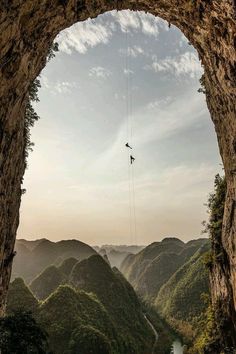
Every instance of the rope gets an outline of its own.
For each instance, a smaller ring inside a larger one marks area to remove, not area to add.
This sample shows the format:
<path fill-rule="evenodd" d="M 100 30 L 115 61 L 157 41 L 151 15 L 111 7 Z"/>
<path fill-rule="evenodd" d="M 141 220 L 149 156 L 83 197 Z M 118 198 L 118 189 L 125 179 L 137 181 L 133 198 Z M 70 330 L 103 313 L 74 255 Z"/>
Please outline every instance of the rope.
<path fill-rule="evenodd" d="M 130 66 L 130 54 L 129 35 L 126 27 L 125 37 L 126 41 L 125 65 L 126 87 L 126 108 L 127 130 L 127 141 L 133 148 L 133 117 L 132 113 L 133 109 L 132 94 L 131 90 L 132 88 L 132 80 Z M 137 232 L 136 211 L 135 185 L 134 164 L 131 164 L 130 159 L 130 151 L 131 150 L 127 149 L 128 176 L 129 186 L 129 219 L 130 239 L 133 244 L 137 245 Z"/>
<path fill-rule="evenodd" d="M 128 177 L 129 195 L 129 228 L 130 238 L 131 244 L 133 241 L 133 230 L 132 213 L 132 195 L 131 176 L 130 159 L 130 155 L 128 150 L 127 155 L 127 159 L 128 165 L 127 163 L 128 169 Z"/>
<path fill-rule="evenodd" d="M 137 225 L 136 210 L 136 206 L 135 189 L 135 178 L 134 167 L 132 164 L 131 168 L 132 172 L 132 185 L 133 189 L 132 187 L 133 195 L 133 215 L 134 221 L 133 219 L 134 223 L 134 244 L 137 245 Z"/>

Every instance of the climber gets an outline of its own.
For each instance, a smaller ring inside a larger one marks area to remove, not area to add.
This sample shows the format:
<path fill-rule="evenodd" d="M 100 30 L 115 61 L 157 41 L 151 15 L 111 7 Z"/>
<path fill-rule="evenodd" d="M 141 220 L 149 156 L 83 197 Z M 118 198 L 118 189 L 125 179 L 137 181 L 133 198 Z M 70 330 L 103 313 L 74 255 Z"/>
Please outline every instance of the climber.
<path fill-rule="evenodd" d="M 132 147 L 128 144 L 130 143 L 126 143 L 125 146 L 128 148 L 132 149 Z"/>
<path fill-rule="evenodd" d="M 131 154 L 130 156 L 130 160 L 131 166 L 135 160 L 135 159 Z"/>

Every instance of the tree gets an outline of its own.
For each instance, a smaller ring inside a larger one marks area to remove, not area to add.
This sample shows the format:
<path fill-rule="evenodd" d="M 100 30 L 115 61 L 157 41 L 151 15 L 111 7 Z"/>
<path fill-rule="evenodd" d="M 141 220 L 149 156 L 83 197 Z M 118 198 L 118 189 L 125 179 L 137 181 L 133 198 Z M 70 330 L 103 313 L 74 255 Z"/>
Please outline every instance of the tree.
<path fill-rule="evenodd" d="M 225 176 L 221 176 L 217 174 L 214 181 L 214 191 L 210 194 L 206 205 L 208 210 L 209 220 L 203 222 L 204 228 L 205 226 L 204 232 L 208 234 L 211 240 L 211 250 L 205 255 L 204 260 L 205 265 L 212 271 L 214 271 L 214 264 L 218 262 L 223 264 L 225 256 L 225 252 L 222 246 L 222 240 L 221 242 L 225 202 L 226 197 L 227 187 Z M 190 354 L 200 353 L 201 354 L 210 353 L 214 354 L 218 351 L 221 345 L 221 322 L 216 318 L 221 318 L 222 316 L 216 316 L 219 307 L 212 303 L 210 297 L 206 296 L 204 300 L 207 306 L 206 311 L 201 316 L 199 323 L 197 327 L 198 335 L 192 348 L 187 352 Z M 224 348 L 224 353 L 231 353 L 233 352 L 231 348 Z"/>
<path fill-rule="evenodd" d="M 0 348 L 2 354 L 44 354 L 49 353 L 48 348 L 47 339 L 47 335 L 38 325 L 35 320 L 29 312 L 21 312 L 19 311 L 0 319 Z"/>
<path fill-rule="evenodd" d="M 39 116 L 36 112 L 33 106 L 34 101 L 35 102 L 39 102 L 38 91 L 41 86 L 40 81 L 37 77 L 31 84 L 29 88 L 29 93 L 28 100 L 26 105 L 25 118 L 24 134 L 25 140 L 25 165 L 27 168 L 27 160 L 29 153 L 32 149 L 34 145 L 30 138 L 31 137 L 30 130 L 34 125 L 36 121 L 37 121 L 41 118 Z M 54 56 L 55 58 L 55 52 L 59 51 L 58 47 L 58 43 L 53 43 L 49 50 L 47 57 L 47 62 L 49 62 Z"/>
<path fill-rule="evenodd" d="M 215 260 L 220 262 L 224 262 L 224 251 L 222 247 L 222 239 L 221 241 L 222 233 L 223 220 L 224 214 L 224 210 L 226 195 L 227 188 L 225 176 L 220 176 L 218 173 L 215 177 L 214 186 L 214 192 L 210 194 L 206 205 L 208 209 L 209 218 L 208 222 L 204 221 L 203 224 L 205 228 L 203 232 L 208 233 L 211 240 L 212 246 L 212 250 L 213 252 L 208 255 L 208 260 L 207 264 L 210 269 L 213 261 L 213 255 Z"/>
<path fill-rule="evenodd" d="M 10 285 L 9 287 L 7 301 L 7 314 L 13 314 L 17 311 L 29 311 L 33 313 L 37 312 L 38 305 L 38 301 L 27 286 L 22 278 L 16 278 Z"/>
<path fill-rule="evenodd" d="M 86 326 L 82 325 L 72 333 L 72 335 L 69 346 L 69 353 L 74 354 L 111 354 L 111 346 L 109 341 L 107 337 L 102 333 L 96 329 L 91 326 Z"/>

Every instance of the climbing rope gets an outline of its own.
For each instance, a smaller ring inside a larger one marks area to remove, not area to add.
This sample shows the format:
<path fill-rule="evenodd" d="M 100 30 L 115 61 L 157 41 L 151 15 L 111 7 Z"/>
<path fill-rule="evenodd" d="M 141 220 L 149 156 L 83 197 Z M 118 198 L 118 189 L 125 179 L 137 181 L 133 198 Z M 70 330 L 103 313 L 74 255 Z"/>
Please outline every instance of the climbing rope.
<path fill-rule="evenodd" d="M 133 244 L 137 245 L 137 234 L 136 209 L 135 186 L 135 182 L 134 163 L 135 159 L 133 156 L 133 117 L 132 110 L 133 112 L 132 91 L 132 72 L 130 68 L 130 50 L 129 35 L 128 30 L 126 27 L 125 35 L 126 45 L 124 69 L 124 73 L 126 78 L 126 118 L 127 140 L 127 145 L 126 143 L 127 151 L 127 155 L 128 177 L 129 199 L 129 224 L 130 240 Z"/>

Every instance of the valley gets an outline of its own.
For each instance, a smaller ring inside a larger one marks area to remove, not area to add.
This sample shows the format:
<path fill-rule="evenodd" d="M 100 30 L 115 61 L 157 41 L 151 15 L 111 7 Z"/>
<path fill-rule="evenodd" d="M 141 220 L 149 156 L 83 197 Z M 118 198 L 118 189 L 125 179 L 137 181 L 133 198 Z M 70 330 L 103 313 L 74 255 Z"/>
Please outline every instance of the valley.
<path fill-rule="evenodd" d="M 92 353 L 137 354 L 183 354 L 181 340 L 189 346 L 196 335 L 194 328 L 206 307 L 202 297 L 209 293 L 208 275 L 204 268 L 203 257 L 209 250 L 209 241 L 205 239 L 197 239 L 185 243 L 173 236 L 146 246 L 114 246 L 92 247 L 77 240 L 54 242 L 44 239 L 34 241 L 18 240 L 16 245 L 17 253 L 8 296 L 7 309 L 8 315 L 17 311 L 31 311 L 38 324 L 48 333 L 49 348 L 55 354 L 77 353 L 78 347 L 81 354 L 87 354 L 89 349 Z"/>

